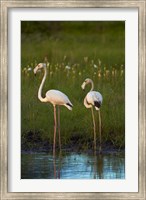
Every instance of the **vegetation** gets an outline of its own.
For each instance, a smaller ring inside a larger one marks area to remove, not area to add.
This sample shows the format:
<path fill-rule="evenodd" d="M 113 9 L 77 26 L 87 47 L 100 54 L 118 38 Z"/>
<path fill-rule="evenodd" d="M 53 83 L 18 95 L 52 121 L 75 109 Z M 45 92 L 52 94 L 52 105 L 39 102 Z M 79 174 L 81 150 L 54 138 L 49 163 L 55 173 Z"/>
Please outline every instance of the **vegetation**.
<path fill-rule="evenodd" d="M 74 106 L 72 112 L 61 106 L 61 137 L 63 148 L 72 148 L 73 146 L 84 149 L 90 149 L 93 145 L 93 129 L 91 111 L 83 106 L 83 101 L 86 94 L 90 89 L 90 86 L 86 88 L 86 92 L 82 92 L 81 85 L 85 78 L 90 78 L 94 81 L 95 89 L 103 94 L 103 104 L 101 108 L 102 126 L 102 141 L 103 145 L 111 144 L 115 147 L 119 148 L 123 148 L 125 143 L 125 60 L 125 33 L 124 22 L 22 22 L 21 26 L 22 30 L 21 49 L 21 120 L 22 142 L 22 149 L 28 150 L 39 147 L 50 148 L 53 142 L 53 109 L 51 104 L 42 103 L 38 100 L 37 95 L 38 89 L 44 72 L 38 73 L 36 78 L 33 73 L 33 68 L 40 62 L 47 62 L 48 76 L 43 89 L 43 97 L 48 89 L 57 89 L 67 94 Z M 97 144 L 99 140 L 98 133 L 98 114 L 95 110 L 97 129 Z"/>

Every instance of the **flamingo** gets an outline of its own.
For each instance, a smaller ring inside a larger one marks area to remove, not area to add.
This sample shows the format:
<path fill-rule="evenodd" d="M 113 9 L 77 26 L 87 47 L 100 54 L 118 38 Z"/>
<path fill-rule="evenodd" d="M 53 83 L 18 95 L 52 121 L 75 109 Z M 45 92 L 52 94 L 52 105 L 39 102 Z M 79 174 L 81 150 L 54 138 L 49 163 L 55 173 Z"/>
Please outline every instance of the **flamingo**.
<path fill-rule="evenodd" d="M 73 105 L 67 96 L 63 93 L 61 91 L 52 89 L 46 92 L 46 96 L 44 97 L 42 97 L 42 90 L 44 83 L 46 79 L 47 73 L 46 63 L 39 63 L 34 69 L 34 73 L 36 76 L 37 71 L 41 71 L 39 70 L 44 69 L 44 75 L 39 88 L 38 93 L 38 99 L 42 102 L 48 103 L 48 102 L 52 104 L 54 108 L 54 132 L 53 149 L 53 154 L 55 157 L 55 152 L 56 134 L 57 123 L 56 120 L 56 105 L 58 105 L 58 126 L 59 140 L 60 152 L 61 150 L 61 146 L 60 129 L 60 111 L 59 106 L 64 106 L 68 108 L 70 110 L 72 110 Z"/>
<path fill-rule="evenodd" d="M 99 116 L 99 128 L 100 144 L 99 151 L 101 154 L 101 122 L 100 109 L 103 99 L 102 95 L 98 92 L 97 91 L 93 91 L 94 89 L 94 84 L 92 80 L 88 78 L 87 77 L 83 83 L 82 83 L 81 87 L 84 91 L 87 84 L 91 84 L 91 90 L 89 91 L 84 99 L 84 106 L 87 108 L 91 108 L 93 122 L 94 134 L 94 149 L 96 152 L 96 127 L 94 114 L 93 107 L 93 105 L 98 112 Z"/>

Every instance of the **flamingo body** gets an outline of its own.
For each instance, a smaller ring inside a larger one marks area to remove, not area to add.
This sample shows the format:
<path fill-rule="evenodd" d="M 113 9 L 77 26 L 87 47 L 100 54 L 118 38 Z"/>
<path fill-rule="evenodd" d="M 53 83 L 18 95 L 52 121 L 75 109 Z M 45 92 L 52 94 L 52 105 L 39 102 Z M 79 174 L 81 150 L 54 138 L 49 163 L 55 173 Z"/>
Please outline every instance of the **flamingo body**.
<path fill-rule="evenodd" d="M 98 110 L 99 110 L 102 103 L 102 96 L 99 92 L 93 91 L 89 91 L 91 92 L 88 92 L 84 100 L 84 104 L 86 108 L 92 108 L 90 107 L 95 106 L 95 109 Z"/>
<path fill-rule="evenodd" d="M 67 96 L 63 93 L 61 91 L 52 89 L 52 90 L 47 91 L 46 94 L 46 98 L 45 96 L 46 102 L 49 102 L 53 104 L 54 105 L 62 105 L 66 107 L 70 110 L 72 110 L 73 105 L 72 104 Z"/>
<path fill-rule="evenodd" d="M 99 92 L 95 91 L 93 91 L 94 87 L 93 81 L 90 79 L 89 78 L 85 79 L 85 80 L 81 86 L 84 91 L 87 84 L 91 84 L 91 90 L 89 91 L 84 99 L 84 104 L 86 108 L 92 108 L 90 107 L 94 106 L 96 110 L 99 110 L 101 106 L 103 100 L 102 96 Z"/>

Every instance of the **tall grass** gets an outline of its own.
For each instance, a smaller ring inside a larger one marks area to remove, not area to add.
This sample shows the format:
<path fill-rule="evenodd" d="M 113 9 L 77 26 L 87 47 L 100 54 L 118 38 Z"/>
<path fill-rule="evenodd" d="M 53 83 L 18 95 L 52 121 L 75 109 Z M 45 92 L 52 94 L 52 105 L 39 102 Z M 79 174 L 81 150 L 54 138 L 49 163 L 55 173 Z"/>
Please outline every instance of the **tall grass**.
<path fill-rule="evenodd" d="M 74 105 L 72 113 L 64 107 L 61 107 L 61 136 L 63 147 L 76 145 L 83 146 L 86 148 L 92 147 L 93 135 L 93 131 L 92 118 L 90 109 L 86 109 L 83 104 L 83 101 L 86 94 L 90 89 L 89 85 L 84 93 L 81 89 L 81 85 L 85 78 L 90 78 L 94 81 L 95 89 L 103 95 L 103 104 L 101 108 L 102 128 L 102 144 L 112 143 L 115 147 L 124 147 L 125 139 L 125 94 L 124 43 L 124 29 L 118 29 L 116 33 L 112 31 L 112 27 L 108 26 L 108 31 L 104 30 L 102 33 L 97 31 L 92 33 L 88 31 L 88 34 L 82 31 L 77 33 L 73 32 L 63 31 L 47 36 L 36 33 L 34 34 L 22 34 L 21 79 L 21 119 L 22 143 L 27 138 L 26 142 L 33 146 L 35 144 L 36 136 L 42 142 L 47 141 L 51 145 L 53 141 L 53 109 L 51 104 L 42 103 L 38 100 L 37 95 L 38 89 L 44 72 L 39 73 L 34 78 L 33 69 L 37 63 L 44 62 L 45 55 L 48 59 L 47 64 L 48 75 L 43 90 L 43 97 L 48 89 L 58 89 L 66 94 Z M 98 113 L 95 111 L 97 128 L 97 141 L 99 140 L 98 133 Z M 28 139 L 28 132 L 33 135 L 30 141 Z"/>

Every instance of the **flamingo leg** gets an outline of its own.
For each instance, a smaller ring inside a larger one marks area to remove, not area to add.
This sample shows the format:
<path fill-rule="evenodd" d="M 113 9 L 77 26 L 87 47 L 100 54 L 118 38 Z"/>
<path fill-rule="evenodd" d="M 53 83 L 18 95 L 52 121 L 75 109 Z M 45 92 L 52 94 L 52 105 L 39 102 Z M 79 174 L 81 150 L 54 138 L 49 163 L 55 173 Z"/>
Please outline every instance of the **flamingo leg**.
<path fill-rule="evenodd" d="M 93 122 L 94 136 L 94 152 L 96 152 L 96 127 L 94 114 L 93 107 L 91 107 L 92 116 Z"/>
<path fill-rule="evenodd" d="M 60 152 L 61 150 L 61 142 L 60 129 L 60 107 L 58 105 L 58 130 L 59 142 Z"/>
<path fill-rule="evenodd" d="M 101 153 L 101 119 L 100 110 L 98 111 L 99 119 L 99 134 L 100 144 L 99 149 L 99 153 Z"/>
<path fill-rule="evenodd" d="M 55 159 L 55 150 L 56 136 L 56 129 L 57 125 L 56 118 L 56 106 L 54 104 L 54 136 L 53 149 L 53 155 Z"/>

